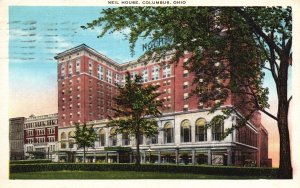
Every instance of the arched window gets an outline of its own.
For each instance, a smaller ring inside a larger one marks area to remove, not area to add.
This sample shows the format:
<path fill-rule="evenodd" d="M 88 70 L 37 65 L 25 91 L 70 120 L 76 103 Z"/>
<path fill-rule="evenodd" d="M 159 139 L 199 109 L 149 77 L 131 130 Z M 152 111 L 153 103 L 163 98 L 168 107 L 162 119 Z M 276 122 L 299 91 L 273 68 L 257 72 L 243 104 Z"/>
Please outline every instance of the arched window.
<path fill-rule="evenodd" d="M 106 141 L 105 134 L 105 130 L 104 129 L 100 129 L 99 132 L 99 146 L 105 146 L 105 139 Z"/>
<path fill-rule="evenodd" d="M 206 120 L 204 118 L 200 118 L 196 120 L 195 125 L 196 127 L 195 138 L 197 142 L 206 141 L 207 141 L 207 130 L 205 126 L 206 126 Z"/>
<path fill-rule="evenodd" d="M 130 145 L 130 140 L 129 133 L 127 132 L 123 132 L 122 135 L 122 143 L 123 141 L 122 145 Z"/>
<path fill-rule="evenodd" d="M 173 127 L 171 123 L 169 122 L 167 122 L 164 126 L 164 139 L 165 143 L 172 143 L 174 142 L 174 138 Z"/>
<path fill-rule="evenodd" d="M 67 139 L 66 133 L 64 132 L 62 132 L 61 135 L 61 140 Z"/>
<path fill-rule="evenodd" d="M 68 134 L 69 146 L 69 148 L 73 148 L 74 146 L 75 141 L 73 137 L 74 136 L 73 132 L 70 131 Z"/>
<path fill-rule="evenodd" d="M 66 148 L 66 141 L 67 137 L 65 132 L 62 132 L 61 135 L 61 148 L 64 149 Z"/>
<path fill-rule="evenodd" d="M 111 143 L 110 141 L 111 145 L 112 146 L 116 146 L 117 144 L 117 136 L 116 131 L 113 127 L 110 131 L 110 139 Z"/>
<path fill-rule="evenodd" d="M 183 122 L 182 120 L 181 127 L 181 142 L 191 142 L 191 124 L 189 120 L 184 120 Z"/>
<path fill-rule="evenodd" d="M 220 141 L 222 137 L 223 131 L 224 133 L 224 128 L 223 124 L 221 125 L 213 125 L 212 128 L 212 139 L 216 141 Z"/>

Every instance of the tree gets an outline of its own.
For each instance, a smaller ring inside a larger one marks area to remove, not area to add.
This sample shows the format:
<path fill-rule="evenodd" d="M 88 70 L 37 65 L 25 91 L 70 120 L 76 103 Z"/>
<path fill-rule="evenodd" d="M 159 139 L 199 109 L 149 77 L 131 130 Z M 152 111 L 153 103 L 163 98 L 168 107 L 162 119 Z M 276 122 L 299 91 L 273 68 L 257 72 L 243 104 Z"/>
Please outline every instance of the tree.
<path fill-rule="evenodd" d="M 125 86 L 117 85 L 119 93 L 119 95 L 114 98 L 116 108 L 112 108 L 115 113 L 115 117 L 111 119 L 107 126 L 115 128 L 117 133 L 122 133 L 126 132 L 129 134 L 134 136 L 136 141 L 136 169 L 139 170 L 140 160 L 140 136 L 143 135 L 150 137 L 158 134 L 158 126 L 155 118 L 162 114 L 158 108 L 162 106 L 162 102 L 155 99 L 161 94 L 156 92 L 159 86 L 154 86 L 150 85 L 146 86 L 143 86 L 142 81 L 142 77 L 138 75 L 135 76 L 135 78 L 131 79 L 130 75 L 127 71 L 125 81 L 126 79 Z"/>
<path fill-rule="evenodd" d="M 71 138 L 74 138 L 78 148 L 83 148 L 83 154 L 84 154 L 83 158 L 83 162 L 85 163 L 86 153 L 86 149 L 89 147 L 93 147 L 96 140 L 97 140 L 97 136 L 92 126 L 88 128 L 86 124 L 85 123 L 82 127 L 78 124 L 77 123 L 76 128 L 75 135 Z"/>
<path fill-rule="evenodd" d="M 169 38 L 172 42 L 148 50 L 141 59 L 155 54 L 160 57 L 164 57 L 167 52 L 174 51 L 174 63 L 188 51 L 193 55 L 184 65 L 195 72 L 195 83 L 197 87 L 195 94 L 199 95 L 200 101 L 211 103 L 213 112 L 226 102 L 227 97 L 235 93 L 237 107 L 223 110 L 224 114 L 215 118 L 215 122 L 219 122 L 228 117 L 232 113 L 240 114 L 241 125 L 253 117 L 256 112 L 260 111 L 277 121 L 280 139 L 280 155 L 279 178 L 292 178 L 292 174 L 288 122 L 288 114 L 289 104 L 292 98 L 287 96 L 288 76 L 288 70 L 292 63 L 292 22 L 291 7 L 284 8 L 280 7 L 129 7 L 121 7 L 117 8 L 109 8 L 102 11 L 102 16 L 83 27 L 84 29 L 98 27 L 103 28 L 98 37 L 103 37 L 106 33 L 121 32 L 128 27 L 131 31 L 127 36 L 133 54 L 135 43 L 141 38 L 154 42 L 162 38 Z M 276 86 L 278 101 L 278 109 L 276 116 L 265 110 L 269 107 L 268 100 L 269 89 L 262 86 L 265 71 L 270 71 Z M 229 129 L 227 135 L 233 130 Z"/>

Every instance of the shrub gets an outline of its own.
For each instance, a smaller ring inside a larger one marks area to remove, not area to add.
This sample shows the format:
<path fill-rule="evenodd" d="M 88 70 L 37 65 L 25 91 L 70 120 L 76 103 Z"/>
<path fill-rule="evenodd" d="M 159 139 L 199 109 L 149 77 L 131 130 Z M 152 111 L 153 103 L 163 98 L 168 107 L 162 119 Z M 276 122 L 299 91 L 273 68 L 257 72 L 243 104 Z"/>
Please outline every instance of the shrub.
<path fill-rule="evenodd" d="M 147 164 L 142 164 L 140 167 L 140 171 L 164 172 L 175 173 L 190 173 L 197 174 L 220 175 L 245 176 L 267 177 L 272 178 L 276 178 L 278 173 L 278 168 L 253 168 L 237 167 L 215 166 L 209 166 L 175 165 L 167 165 Z M 10 164 L 10 173 L 25 172 L 50 171 L 59 171 L 63 170 L 80 171 L 135 171 L 135 164 L 108 164 L 86 163 L 41 163 L 37 164 Z"/>

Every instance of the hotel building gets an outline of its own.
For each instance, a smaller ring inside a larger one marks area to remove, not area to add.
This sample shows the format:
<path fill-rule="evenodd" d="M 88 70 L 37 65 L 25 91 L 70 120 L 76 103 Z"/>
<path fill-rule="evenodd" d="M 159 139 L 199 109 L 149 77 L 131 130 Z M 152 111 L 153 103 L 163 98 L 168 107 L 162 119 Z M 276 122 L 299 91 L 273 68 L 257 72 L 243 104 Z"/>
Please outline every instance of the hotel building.
<path fill-rule="evenodd" d="M 261 123 L 260 115 L 258 111 L 252 120 L 248 122 L 246 126 L 238 130 L 235 130 L 222 141 L 221 136 L 226 129 L 238 124 L 239 120 L 237 115 L 233 115 L 225 121 L 224 125 L 217 127 L 206 128 L 206 124 L 216 115 L 221 113 L 220 109 L 213 114 L 208 114 L 211 104 L 198 103 L 197 96 L 189 96 L 194 87 L 193 83 L 194 75 L 183 67 L 183 63 L 191 56 L 187 52 L 176 64 L 170 62 L 172 56 L 167 56 L 163 59 L 144 62 L 133 61 L 123 64 L 118 63 L 84 44 L 83 44 L 58 54 L 55 58 L 58 64 L 58 161 L 82 161 L 82 150 L 77 149 L 71 137 L 75 130 L 75 123 L 93 125 L 98 135 L 98 139 L 95 144 L 95 148 L 89 149 L 87 157 L 90 162 L 134 162 L 135 139 L 126 133 L 116 134 L 114 128 L 107 128 L 107 115 L 113 115 L 111 108 L 114 104 L 113 97 L 118 94 L 116 83 L 123 84 L 125 72 L 129 71 L 132 77 L 138 74 L 142 75 L 144 85 L 160 85 L 159 92 L 163 93 L 157 100 L 163 100 L 162 116 L 157 119 L 159 127 L 159 134 L 151 138 L 141 137 L 141 144 L 142 162 L 163 163 L 224 165 L 244 165 L 251 161 L 257 166 L 269 165 L 268 154 L 264 149 L 268 147 L 267 132 Z M 226 101 L 224 106 L 234 106 L 233 94 Z M 122 148 L 130 149 L 125 153 Z"/>

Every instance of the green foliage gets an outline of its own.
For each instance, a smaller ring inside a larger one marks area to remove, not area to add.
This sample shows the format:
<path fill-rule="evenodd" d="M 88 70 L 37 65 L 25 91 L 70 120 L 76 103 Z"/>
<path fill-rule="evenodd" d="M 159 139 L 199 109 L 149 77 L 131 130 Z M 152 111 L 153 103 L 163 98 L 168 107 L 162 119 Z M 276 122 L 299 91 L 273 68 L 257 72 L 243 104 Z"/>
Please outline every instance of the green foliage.
<path fill-rule="evenodd" d="M 78 148 L 91 147 L 93 147 L 95 142 L 97 139 L 97 135 L 94 130 L 92 126 L 88 128 L 86 124 L 85 123 L 82 127 L 78 124 L 77 123 L 76 128 L 75 135 L 71 137 L 75 139 L 75 143 L 77 144 Z"/>
<path fill-rule="evenodd" d="M 265 177 L 276 178 L 278 174 L 278 168 L 256 168 L 236 167 L 214 166 L 203 166 L 181 165 L 163 165 L 147 164 L 143 164 L 139 166 L 141 171 L 156 172 L 178 173 L 199 174 L 221 175 L 244 176 L 260 176 Z M 70 170 L 73 171 L 135 171 L 135 164 L 110 164 L 80 163 L 52 163 L 50 164 L 38 164 L 16 165 L 10 165 L 10 173 L 31 172 L 54 171 Z"/>
<path fill-rule="evenodd" d="M 20 160 L 10 161 L 10 164 L 30 164 L 35 163 L 33 164 L 40 163 L 51 163 L 52 161 L 48 159 L 38 159 L 36 160 Z"/>
<path fill-rule="evenodd" d="M 83 125 L 81 129 L 81 127 L 78 123 L 76 126 L 76 128 L 75 135 L 71 137 L 75 139 L 75 143 L 76 143 L 78 148 L 83 148 L 84 150 L 84 156 L 83 158 L 85 163 L 85 153 L 86 148 L 90 147 L 94 147 L 94 144 L 97 139 L 97 135 L 92 126 L 88 128 L 86 124 Z"/>
<path fill-rule="evenodd" d="M 115 112 L 115 118 L 111 118 L 111 121 L 106 125 L 115 128 L 117 133 L 121 133 L 126 132 L 130 134 L 135 136 L 137 148 L 137 158 L 139 159 L 139 139 L 140 135 L 145 135 L 150 137 L 158 134 L 157 126 L 158 128 L 157 122 L 154 118 L 162 114 L 159 109 L 162 105 L 162 102 L 155 99 L 161 94 L 156 92 L 159 86 L 147 85 L 149 86 L 143 86 L 142 82 L 142 78 L 140 75 L 136 75 L 135 78 L 131 79 L 129 72 L 127 72 L 125 86 L 118 85 L 119 94 L 114 100 L 116 104 L 116 108 L 112 108 Z M 140 160 L 136 160 L 138 165 Z"/>

